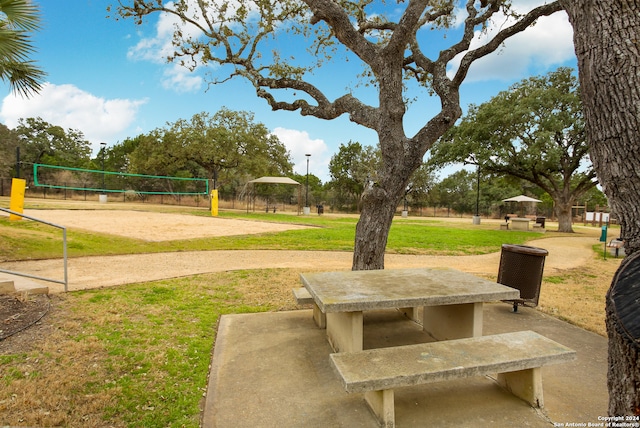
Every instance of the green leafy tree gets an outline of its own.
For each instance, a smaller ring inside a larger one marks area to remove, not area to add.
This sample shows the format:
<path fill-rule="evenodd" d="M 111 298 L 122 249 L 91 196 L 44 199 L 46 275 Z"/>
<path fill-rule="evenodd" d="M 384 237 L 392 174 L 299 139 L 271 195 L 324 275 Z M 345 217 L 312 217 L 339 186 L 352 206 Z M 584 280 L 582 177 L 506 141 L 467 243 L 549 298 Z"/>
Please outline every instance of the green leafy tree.
<path fill-rule="evenodd" d="M 464 170 L 459 170 L 445 178 L 436 185 L 440 198 L 440 205 L 446 207 L 449 211 L 452 209 L 460 214 L 467 212 L 471 212 L 475 205 L 474 190 L 474 185 L 476 177 L 474 173 Z"/>
<path fill-rule="evenodd" d="M 23 96 L 27 97 L 41 90 L 45 74 L 29 57 L 35 52 L 30 33 L 39 30 L 39 11 L 37 5 L 30 0 L 0 0 L 0 79 L 8 81 L 12 89 Z"/>
<path fill-rule="evenodd" d="M 105 147 L 104 156 L 105 154 L 104 165 L 106 171 L 126 173 L 130 171 L 131 155 L 135 150 L 143 136 L 136 136 L 138 137 L 128 138 L 109 147 Z M 92 159 L 92 169 L 98 170 L 102 168 L 102 161 L 101 152 L 99 152 L 96 158 Z"/>
<path fill-rule="evenodd" d="M 221 180 L 223 185 L 238 184 L 260 176 L 287 176 L 292 173 L 293 165 L 286 147 L 268 129 L 264 124 L 255 122 L 252 113 L 242 111 L 238 112 L 224 108 L 212 116 L 205 112 L 194 115 L 190 121 L 179 120 L 170 127 L 177 138 L 177 152 L 184 153 L 185 159 L 198 165 L 205 172 L 206 177 L 215 181 Z"/>
<path fill-rule="evenodd" d="M 47 122 L 40 118 L 20 119 L 18 125 L 13 132 L 17 139 L 18 144 L 16 146 L 20 147 L 20 175 L 28 181 L 33 180 L 33 164 L 37 163 L 72 168 L 87 168 L 91 166 L 91 146 L 81 131 L 72 129 L 65 130 L 61 127 Z M 54 169 L 41 169 L 38 174 L 39 182 L 48 184 L 80 186 L 88 180 L 78 171 Z M 15 146 L 14 153 L 10 158 L 15 161 Z"/>
<path fill-rule="evenodd" d="M 26 166 L 36 163 L 77 168 L 86 168 L 90 166 L 91 146 L 90 142 L 86 139 L 81 131 L 72 129 L 65 130 L 61 127 L 47 122 L 40 118 L 20 119 L 15 131 L 20 141 L 21 149 L 21 162 Z M 29 172 L 25 167 L 25 175 L 29 176 Z"/>
<path fill-rule="evenodd" d="M 337 153 L 331 158 L 328 166 L 331 178 L 329 186 L 334 190 L 337 204 L 339 209 L 351 209 L 358 208 L 359 202 L 363 194 L 368 183 L 374 183 L 377 179 L 376 175 L 380 161 L 380 155 L 379 150 L 371 146 L 364 146 L 358 142 L 351 141 L 346 144 L 341 144 Z"/>
<path fill-rule="evenodd" d="M 102 170 L 110 172 L 130 173 L 135 169 L 132 166 L 131 157 L 140 142 L 146 137 L 142 135 L 132 138 L 128 138 L 109 147 L 103 146 L 92 161 L 90 169 L 97 170 Z M 104 174 L 103 178 L 107 189 L 128 189 L 133 190 L 138 188 L 137 186 L 140 180 L 136 178 L 120 175 Z M 101 187 L 101 184 L 94 183 L 94 185 Z M 95 174 L 91 176 L 95 179 Z"/>
<path fill-rule="evenodd" d="M 311 173 L 308 174 L 309 196 L 309 206 L 312 207 L 319 204 L 323 204 L 327 197 L 327 191 L 320 178 Z M 302 201 L 300 202 L 304 205 L 305 203 L 307 178 L 307 174 L 294 174 L 289 178 L 291 178 L 301 184 L 302 188 L 300 189 Z"/>
<path fill-rule="evenodd" d="M 573 76 L 571 69 L 562 68 L 543 77 L 533 77 L 525 80 L 500 93 L 484 104 L 470 107 L 469 113 L 432 148 L 430 161 L 437 164 L 466 161 L 479 165 L 484 172 L 502 175 L 508 175 L 530 182 L 544 190 L 553 199 L 560 232 L 572 232 L 572 209 L 577 199 L 597 184 L 588 154 L 589 150 L 584 131 L 584 123 L 577 79 Z"/>
<path fill-rule="evenodd" d="M 171 129 L 157 128 L 146 134 L 136 137 L 137 144 L 130 156 L 130 171 L 134 174 L 189 178 L 196 176 L 192 173 L 179 137 Z M 158 180 L 147 177 L 131 177 L 128 183 L 133 190 L 150 192 L 155 191 L 177 192 L 180 190 L 174 187 L 178 182 L 169 180 Z"/>
<path fill-rule="evenodd" d="M 275 135 L 271 134 L 264 124 L 254 122 L 252 113 L 223 109 L 212 116 L 205 112 L 194 115 L 190 120 L 182 119 L 144 135 L 137 137 L 136 147 L 129 156 L 132 172 L 140 174 L 187 177 L 203 177 L 214 181 L 215 186 L 229 192 L 235 192 L 249 180 L 261 176 L 287 176 L 291 174 L 293 166 L 288 151 Z"/>
<path fill-rule="evenodd" d="M 606 196 L 599 188 L 595 187 L 584 194 L 581 199 L 584 205 L 589 210 L 594 210 L 596 206 L 603 207 L 608 207 L 609 204 Z"/>
<path fill-rule="evenodd" d="M 248 0 L 211 2 L 182 0 L 164 3 L 156 0 L 122 0 L 118 7 L 118 14 L 142 24 L 147 16 L 156 13 L 164 13 L 174 16 L 190 30 L 177 25 L 173 35 L 174 54 L 168 59 L 192 66 L 199 64 L 216 67 L 210 83 L 221 83 L 235 77 L 244 78 L 255 87 L 256 95 L 264 100 L 275 110 L 298 111 L 302 114 L 330 120 L 345 114 L 354 122 L 377 132 L 381 156 L 375 185 L 367 186 L 361 198 L 362 210 L 356 229 L 353 269 L 379 269 L 384 267 L 384 254 L 391 222 L 413 172 L 421 165 L 426 151 L 461 115 L 459 90 L 473 62 L 497 50 L 506 39 L 527 28 L 538 18 L 562 10 L 559 3 L 544 4 L 519 17 L 515 24 L 496 33 L 487 44 L 472 49 L 476 29 L 481 31 L 497 13 L 511 13 L 509 1 L 466 1 L 466 14 L 457 37 L 449 33 L 450 46 L 435 51 L 429 35 L 441 33 L 426 30 L 447 28 L 457 15 L 457 2 L 452 0 L 396 2 L 368 1 L 336 2 L 331 0 L 275 1 L 259 1 Z M 405 129 L 406 100 L 432 94 L 439 97 L 441 110 L 410 136 Z M 330 86 L 321 87 L 313 77 L 313 71 L 330 70 L 332 59 L 354 65 L 332 75 Z M 377 92 L 374 103 L 368 104 L 369 94 L 358 98 L 353 87 L 353 79 L 363 79 L 364 86 Z M 447 75 L 449 63 L 460 54 L 463 59 L 452 76 Z M 308 47 L 308 55 L 298 55 L 302 45 Z M 348 88 L 339 94 L 337 88 Z"/>
<path fill-rule="evenodd" d="M 429 198 L 429 194 L 436 183 L 436 178 L 433 169 L 428 164 L 424 164 L 414 172 L 407 186 L 406 193 L 406 201 L 412 207 L 420 209 L 428 204 Z"/>
<path fill-rule="evenodd" d="M 0 124 L 0 178 L 7 178 L 15 175 L 16 159 L 16 150 L 19 146 L 20 142 L 16 133 L 3 124 Z"/>

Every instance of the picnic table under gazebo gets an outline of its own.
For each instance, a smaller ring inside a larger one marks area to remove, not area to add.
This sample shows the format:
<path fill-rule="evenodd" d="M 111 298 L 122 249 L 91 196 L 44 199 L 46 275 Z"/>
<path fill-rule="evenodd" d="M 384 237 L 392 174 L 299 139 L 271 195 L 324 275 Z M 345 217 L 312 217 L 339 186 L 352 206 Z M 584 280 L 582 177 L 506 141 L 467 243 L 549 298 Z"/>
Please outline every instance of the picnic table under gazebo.
<path fill-rule="evenodd" d="M 543 201 L 524 195 L 519 195 L 517 196 L 511 197 L 503 200 L 503 202 L 514 202 L 518 203 L 520 215 L 519 217 L 511 218 L 512 230 L 529 230 L 529 225 L 530 219 L 524 217 L 523 212 L 523 203 L 538 203 Z"/>

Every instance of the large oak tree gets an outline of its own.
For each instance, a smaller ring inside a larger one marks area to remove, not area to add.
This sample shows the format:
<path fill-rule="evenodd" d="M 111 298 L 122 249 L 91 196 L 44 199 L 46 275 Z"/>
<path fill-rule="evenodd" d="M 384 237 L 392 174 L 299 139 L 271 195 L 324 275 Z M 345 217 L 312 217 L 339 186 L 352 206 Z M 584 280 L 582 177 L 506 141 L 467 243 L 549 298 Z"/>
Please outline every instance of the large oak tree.
<path fill-rule="evenodd" d="M 203 112 L 193 115 L 191 119 L 180 119 L 162 128 L 158 128 L 145 135 L 138 136 L 136 146 L 130 156 L 132 172 L 140 174 L 169 175 L 179 175 L 187 177 L 205 177 L 214 181 L 214 186 L 224 185 L 227 191 L 237 181 L 265 175 L 279 176 L 292 174 L 292 165 L 289 153 L 283 143 L 261 123 L 256 123 L 252 113 L 242 111 L 238 112 L 224 108 L 213 115 Z"/>
<path fill-rule="evenodd" d="M 479 165 L 483 172 L 511 176 L 530 182 L 545 191 L 553 200 L 560 232 L 572 232 L 572 208 L 577 200 L 596 185 L 595 174 L 589 159 L 577 79 L 569 68 L 562 68 L 545 76 L 526 79 L 516 84 L 479 106 L 471 106 L 467 115 L 438 142 L 431 151 L 430 161 L 438 164 L 470 162 Z"/>

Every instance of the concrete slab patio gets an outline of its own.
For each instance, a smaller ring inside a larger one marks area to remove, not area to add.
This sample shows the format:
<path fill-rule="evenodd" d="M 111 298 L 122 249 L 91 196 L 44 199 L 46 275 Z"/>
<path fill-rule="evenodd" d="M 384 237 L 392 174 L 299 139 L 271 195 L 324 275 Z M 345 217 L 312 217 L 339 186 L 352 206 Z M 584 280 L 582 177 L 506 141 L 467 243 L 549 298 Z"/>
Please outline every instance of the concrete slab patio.
<path fill-rule="evenodd" d="M 330 364 L 329 355 L 332 351 L 326 339 L 325 331 L 317 328 L 312 320 L 311 309 L 287 312 L 229 315 L 221 317 L 215 346 L 202 424 L 204 428 L 241 427 L 377 427 L 377 422 L 366 406 L 362 394 L 347 394 Z M 533 330 L 577 351 L 577 359 L 572 362 L 543 368 L 545 409 L 537 410 L 505 391 L 492 378 L 482 377 L 396 389 L 396 427 L 507 427 L 522 426 L 535 427 L 566 426 L 602 422 L 601 418 L 607 415 L 607 339 L 540 313 L 534 309 L 524 308 L 513 314 L 509 304 L 485 304 L 484 317 L 484 335 L 524 330 Z M 395 346 L 428 340 L 418 325 L 408 321 L 394 309 L 365 314 L 364 348 Z"/>

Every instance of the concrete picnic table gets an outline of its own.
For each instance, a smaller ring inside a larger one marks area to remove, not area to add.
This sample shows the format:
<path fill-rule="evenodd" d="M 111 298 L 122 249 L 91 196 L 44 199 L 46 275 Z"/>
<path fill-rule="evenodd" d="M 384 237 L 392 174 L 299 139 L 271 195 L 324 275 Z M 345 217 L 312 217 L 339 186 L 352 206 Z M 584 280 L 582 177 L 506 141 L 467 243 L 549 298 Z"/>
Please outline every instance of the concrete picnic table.
<path fill-rule="evenodd" d="M 315 304 L 326 317 L 327 338 L 336 352 L 352 352 L 363 350 L 363 311 L 396 308 L 402 308 L 411 318 L 417 318 L 417 307 L 423 307 L 423 329 L 436 340 L 447 340 L 482 335 L 482 313 L 483 302 L 516 299 L 521 295 L 516 289 L 457 270 L 448 268 L 426 268 L 422 269 L 397 269 L 304 273 L 300 275 L 301 281 L 312 297 Z"/>
<path fill-rule="evenodd" d="M 529 229 L 529 223 L 531 220 L 527 218 L 515 217 L 514 218 L 510 218 L 512 227 L 512 230 L 521 230 L 528 231 Z"/>

